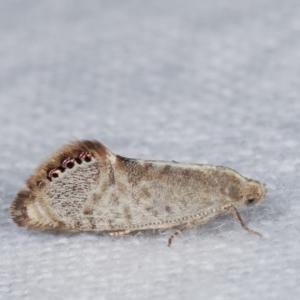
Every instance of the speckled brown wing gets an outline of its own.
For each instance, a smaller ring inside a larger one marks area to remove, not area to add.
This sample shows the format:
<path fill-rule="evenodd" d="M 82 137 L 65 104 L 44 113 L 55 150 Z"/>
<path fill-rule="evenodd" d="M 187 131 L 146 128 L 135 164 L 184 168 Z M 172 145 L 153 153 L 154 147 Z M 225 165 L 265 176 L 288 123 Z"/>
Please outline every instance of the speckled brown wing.
<path fill-rule="evenodd" d="M 108 158 L 111 154 L 108 149 L 100 143 L 95 141 L 79 141 L 64 146 L 38 167 L 33 174 L 27 181 L 27 187 L 19 192 L 16 198 L 11 205 L 11 214 L 13 219 L 18 225 L 40 230 L 57 229 L 74 231 L 87 229 L 95 227 L 91 218 L 83 218 L 83 216 L 88 215 L 89 209 L 93 205 L 95 190 L 101 188 L 101 176 L 104 182 L 105 178 L 104 174 L 107 169 Z"/>
<path fill-rule="evenodd" d="M 169 228 L 176 226 L 195 226 L 206 222 L 213 217 L 230 210 L 237 214 L 236 206 L 259 201 L 265 196 L 265 186 L 257 181 L 246 178 L 230 168 L 209 165 L 185 164 L 172 162 L 132 159 L 113 154 L 108 148 L 96 141 L 79 141 L 64 146 L 39 166 L 27 181 L 27 186 L 19 192 L 11 207 L 11 214 L 14 221 L 19 225 L 33 229 L 42 230 L 54 229 L 72 231 L 107 231 L 111 233 L 127 233 L 138 230 Z"/>

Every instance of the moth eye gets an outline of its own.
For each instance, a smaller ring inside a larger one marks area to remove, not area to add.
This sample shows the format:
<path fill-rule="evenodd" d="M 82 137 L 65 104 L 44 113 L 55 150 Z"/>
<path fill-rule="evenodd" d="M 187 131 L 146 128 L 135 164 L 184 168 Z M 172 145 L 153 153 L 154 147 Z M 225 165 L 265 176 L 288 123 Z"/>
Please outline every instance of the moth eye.
<path fill-rule="evenodd" d="M 253 198 L 249 198 L 251 199 L 247 199 L 246 204 L 249 205 L 254 204 L 255 203 L 255 199 Z"/>

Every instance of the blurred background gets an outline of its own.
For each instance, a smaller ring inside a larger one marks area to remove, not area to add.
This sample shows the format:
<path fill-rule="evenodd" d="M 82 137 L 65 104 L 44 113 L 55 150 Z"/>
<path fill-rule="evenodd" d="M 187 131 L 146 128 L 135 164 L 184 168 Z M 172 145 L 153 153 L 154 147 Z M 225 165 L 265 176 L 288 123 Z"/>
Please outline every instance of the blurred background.
<path fill-rule="evenodd" d="M 151 299 L 285 299 L 298 299 L 300 294 L 299 279 L 300 181 L 300 62 L 300 4 L 298 0 L 282 1 L 276 0 L 148 1 L 138 0 L 42 1 L 0 0 L 0 143 L 2 159 L 0 166 L 0 299 Z M 221 217 L 200 228 L 190 230 L 177 238 L 170 249 L 166 247 L 166 241 L 172 230 L 155 235 L 148 233 L 119 238 L 84 233 L 76 235 L 32 232 L 16 227 L 10 219 L 9 205 L 36 165 L 67 141 L 82 139 L 99 139 L 113 151 L 124 156 L 132 157 L 225 165 L 236 169 L 246 176 L 265 182 L 269 192 L 263 205 L 241 212 L 246 222 L 265 236 L 261 239 L 247 234 L 228 216 Z"/>

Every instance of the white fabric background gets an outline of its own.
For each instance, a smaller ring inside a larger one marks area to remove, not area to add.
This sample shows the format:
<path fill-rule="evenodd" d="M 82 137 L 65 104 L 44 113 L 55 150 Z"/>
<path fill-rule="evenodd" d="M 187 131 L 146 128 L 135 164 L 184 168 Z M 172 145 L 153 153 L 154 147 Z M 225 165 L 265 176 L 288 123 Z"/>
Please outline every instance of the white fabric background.
<path fill-rule="evenodd" d="M 298 0 L 285 1 L 237 0 L 190 1 L 158 0 L 74 1 L 0 0 L 0 134 L 1 138 L 0 191 L 0 299 L 280 299 L 300 299 L 300 200 L 300 4 Z M 17 227 L 10 218 L 9 205 L 33 169 L 45 158 L 64 143 L 79 138 L 97 138 L 115 152 L 129 157 L 196 162 L 225 165 L 236 169 L 245 175 L 267 183 L 269 194 L 260 206 L 243 210 L 242 215 L 250 227 L 264 233 L 262 239 L 244 232 L 231 216 L 222 216 L 202 227 L 190 230 L 175 239 L 172 248 L 165 247 L 170 231 L 154 235 L 146 233 L 118 238 L 86 233 L 75 234 L 38 233 Z"/>

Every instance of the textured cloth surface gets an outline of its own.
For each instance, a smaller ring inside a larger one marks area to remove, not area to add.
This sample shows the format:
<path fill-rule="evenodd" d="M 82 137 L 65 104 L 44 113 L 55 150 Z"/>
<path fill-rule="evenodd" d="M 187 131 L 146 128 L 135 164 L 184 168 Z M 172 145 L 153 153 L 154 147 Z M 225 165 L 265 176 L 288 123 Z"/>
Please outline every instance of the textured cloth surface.
<path fill-rule="evenodd" d="M 0 299 L 249 299 L 299 299 L 300 291 L 300 198 L 300 4 L 298 0 L 284 1 L 275 0 L 151 1 L 124 0 L 80 1 L 28 1 L 2 0 L 0 4 L 0 143 L 1 149 L 0 184 Z M 268 195 L 262 205 L 240 211 L 246 223 L 263 234 L 262 239 L 243 231 L 230 215 L 221 216 L 201 227 L 189 230 L 175 239 L 171 249 L 165 246 L 171 230 L 156 234 L 148 233 L 113 238 L 106 235 L 33 232 L 16 226 L 10 218 L 9 207 L 18 190 L 24 186 L 27 177 L 41 161 L 64 143 L 81 138 L 98 139 L 116 153 L 130 157 L 227 165 L 247 176 L 265 182 L 268 188 Z"/>

